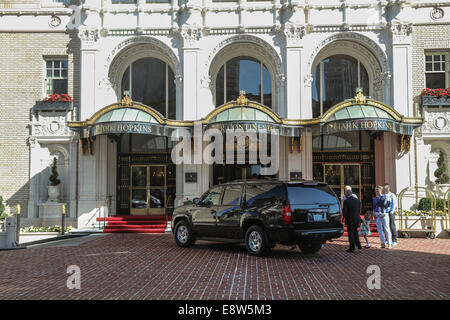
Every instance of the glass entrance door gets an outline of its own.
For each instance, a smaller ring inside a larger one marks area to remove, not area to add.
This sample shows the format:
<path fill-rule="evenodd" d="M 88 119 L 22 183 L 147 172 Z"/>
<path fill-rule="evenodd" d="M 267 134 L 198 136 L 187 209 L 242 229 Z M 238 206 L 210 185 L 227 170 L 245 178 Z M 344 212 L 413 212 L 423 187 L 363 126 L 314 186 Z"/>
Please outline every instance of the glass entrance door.
<path fill-rule="evenodd" d="M 361 200 L 361 171 L 360 164 L 324 164 L 324 181 L 331 187 L 338 197 L 342 200 L 344 193 L 344 187 L 347 185 L 351 186 L 353 193 L 357 195 Z"/>
<path fill-rule="evenodd" d="M 166 165 L 133 165 L 131 168 L 130 206 L 132 215 L 165 215 L 166 184 Z"/>

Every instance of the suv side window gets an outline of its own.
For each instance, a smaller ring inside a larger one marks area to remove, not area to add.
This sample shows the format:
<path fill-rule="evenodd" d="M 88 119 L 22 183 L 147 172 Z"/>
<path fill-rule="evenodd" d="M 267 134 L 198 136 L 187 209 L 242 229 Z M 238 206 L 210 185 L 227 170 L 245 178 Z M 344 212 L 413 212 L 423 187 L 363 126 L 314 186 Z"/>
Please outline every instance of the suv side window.
<path fill-rule="evenodd" d="M 201 206 L 215 206 L 219 205 L 221 196 L 223 189 L 223 187 L 219 186 L 221 187 L 214 187 L 211 189 L 206 193 L 204 195 L 200 201 L 199 204 Z"/>
<path fill-rule="evenodd" d="M 242 192 L 241 193 L 242 188 L 241 185 L 231 185 L 226 187 L 223 198 L 222 203 L 222 205 L 230 205 L 228 206 L 236 205 L 240 205 L 240 199 Z"/>
<path fill-rule="evenodd" d="M 284 202 L 286 199 L 285 188 L 283 184 L 246 184 L 246 206 L 251 207 L 257 205 L 259 206 L 267 204 L 272 204 L 275 202 Z"/>

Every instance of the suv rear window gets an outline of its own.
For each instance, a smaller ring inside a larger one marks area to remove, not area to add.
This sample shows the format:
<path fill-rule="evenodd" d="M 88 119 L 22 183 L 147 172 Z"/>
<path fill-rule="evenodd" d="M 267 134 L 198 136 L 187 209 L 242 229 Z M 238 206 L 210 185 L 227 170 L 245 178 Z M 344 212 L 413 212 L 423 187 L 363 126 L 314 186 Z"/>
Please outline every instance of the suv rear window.
<path fill-rule="evenodd" d="M 280 202 L 284 202 L 286 198 L 285 193 L 285 189 L 283 184 L 267 184 L 261 183 L 263 184 L 246 184 L 246 205 L 250 207 L 254 205 L 262 205 L 267 202 L 267 203 Z"/>
<path fill-rule="evenodd" d="M 313 184 L 313 185 L 287 185 L 288 195 L 290 204 L 321 204 L 334 204 L 338 203 L 335 195 L 331 189 L 328 185 Z"/>

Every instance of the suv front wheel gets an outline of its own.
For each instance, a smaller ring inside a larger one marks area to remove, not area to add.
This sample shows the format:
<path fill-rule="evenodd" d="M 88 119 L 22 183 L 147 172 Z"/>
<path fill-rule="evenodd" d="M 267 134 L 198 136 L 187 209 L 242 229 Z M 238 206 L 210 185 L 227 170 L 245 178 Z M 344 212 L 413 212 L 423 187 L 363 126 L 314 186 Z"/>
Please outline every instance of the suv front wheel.
<path fill-rule="evenodd" d="M 309 241 L 305 241 L 298 244 L 300 250 L 305 254 L 312 254 L 318 252 L 322 247 L 322 243 L 320 242 Z"/>
<path fill-rule="evenodd" d="M 176 224 L 174 232 L 175 240 L 178 246 L 183 247 L 191 247 L 195 242 L 195 238 L 193 234 L 192 230 L 188 222 L 183 220 Z"/>
<path fill-rule="evenodd" d="M 247 230 L 245 238 L 247 251 L 252 255 L 260 256 L 264 256 L 270 249 L 270 245 L 269 240 L 266 233 L 263 228 L 257 225 L 253 225 Z"/>

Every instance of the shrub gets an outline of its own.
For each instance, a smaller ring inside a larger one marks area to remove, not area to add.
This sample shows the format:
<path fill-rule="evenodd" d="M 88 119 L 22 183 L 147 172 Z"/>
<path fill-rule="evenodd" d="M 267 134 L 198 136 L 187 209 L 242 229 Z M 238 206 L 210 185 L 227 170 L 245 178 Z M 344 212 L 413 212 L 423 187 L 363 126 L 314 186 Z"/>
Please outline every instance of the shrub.
<path fill-rule="evenodd" d="M 55 156 L 53 159 L 53 163 L 51 169 L 51 175 L 49 178 L 50 182 L 52 186 L 56 186 L 60 184 L 60 180 L 58 178 L 58 173 L 56 167 L 57 169 L 57 160 Z"/>
<path fill-rule="evenodd" d="M 418 205 L 418 210 L 429 211 L 431 210 L 431 199 L 429 198 L 421 198 Z M 436 199 L 436 210 L 443 211 L 444 211 L 444 201 L 445 200 L 437 198 L 439 199 Z"/>
<path fill-rule="evenodd" d="M 438 168 L 435 170 L 434 174 L 436 178 L 435 183 L 438 184 L 444 184 L 448 183 L 449 179 L 448 175 L 446 174 L 447 170 L 447 166 L 444 159 L 444 155 L 442 151 L 440 151 L 440 154 L 437 163 Z"/>
<path fill-rule="evenodd" d="M 3 199 L 1 195 L 0 198 L 0 221 L 2 221 L 6 219 L 7 215 L 4 211 L 5 211 L 5 205 L 3 203 Z"/>

